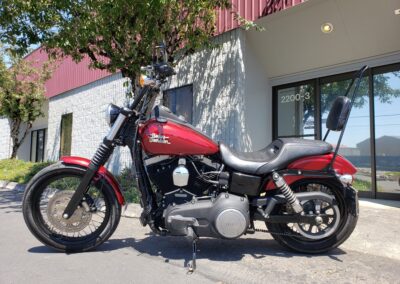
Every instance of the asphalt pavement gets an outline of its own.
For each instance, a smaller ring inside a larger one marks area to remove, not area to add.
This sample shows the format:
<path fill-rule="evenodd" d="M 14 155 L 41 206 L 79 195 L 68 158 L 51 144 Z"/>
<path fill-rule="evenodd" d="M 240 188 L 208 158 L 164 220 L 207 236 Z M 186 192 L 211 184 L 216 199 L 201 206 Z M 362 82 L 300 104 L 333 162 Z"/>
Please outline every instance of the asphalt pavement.
<path fill-rule="evenodd" d="M 14 190 L 0 189 L 0 283 L 162 283 L 319 283 L 323 282 L 344 283 L 400 283 L 400 202 L 361 201 L 360 218 L 355 231 L 343 245 L 329 253 L 314 256 L 292 253 L 282 248 L 267 233 L 257 233 L 232 241 L 204 238 L 199 241 L 197 254 L 198 258 L 196 273 L 187 274 L 186 264 L 191 258 L 191 246 L 184 238 L 154 236 L 148 227 L 142 227 L 137 218 L 122 218 L 120 225 L 110 240 L 91 253 L 67 254 L 56 252 L 44 246 L 32 236 L 26 227 L 21 212 L 21 194 Z M 258 223 L 258 227 L 262 228 L 264 224 Z"/>

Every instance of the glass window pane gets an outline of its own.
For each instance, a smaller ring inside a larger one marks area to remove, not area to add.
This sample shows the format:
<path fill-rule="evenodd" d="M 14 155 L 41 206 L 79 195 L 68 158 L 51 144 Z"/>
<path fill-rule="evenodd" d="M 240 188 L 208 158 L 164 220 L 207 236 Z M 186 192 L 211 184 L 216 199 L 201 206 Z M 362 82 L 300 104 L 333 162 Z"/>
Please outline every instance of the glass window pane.
<path fill-rule="evenodd" d="M 375 135 L 376 157 L 377 179 L 377 190 L 380 192 L 400 193 L 400 71 L 374 75 L 374 92 L 375 114 Z"/>
<path fill-rule="evenodd" d="M 45 143 L 44 145 L 45 139 L 45 131 L 43 129 L 38 131 L 38 137 L 37 144 L 38 142 L 37 153 L 37 157 L 36 161 L 38 162 L 42 162 L 44 157 L 44 151 Z"/>
<path fill-rule="evenodd" d="M 349 118 L 339 151 L 339 154 L 345 157 L 355 165 L 358 171 L 355 177 L 354 187 L 361 191 L 372 191 L 371 170 L 370 135 L 370 123 L 369 100 L 368 78 L 363 78 L 360 85 L 358 93 Z M 350 79 L 348 80 L 334 81 L 329 83 L 321 84 L 320 88 L 321 92 L 321 98 L 322 136 L 324 136 L 327 130 L 326 125 L 326 120 L 333 102 L 337 96 L 345 95 L 347 89 L 351 81 Z M 336 147 L 340 133 L 331 131 L 327 139 L 334 147 Z"/>
<path fill-rule="evenodd" d="M 315 127 L 314 123 L 315 119 L 314 114 L 315 116 L 315 97 L 313 85 L 309 84 L 304 84 L 294 87 L 279 89 L 277 93 L 277 108 L 278 114 L 277 118 L 278 132 L 278 137 L 293 136 L 308 136 L 313 138 L 315 134 Z"/>
<path fill-rule="evenodd" d="M 71 154 L 72 134 L 72 113 L 68 114 L 62 115 L 61 124 L 60 152 L 60 156 L 70 156 Z"/>
<path fill-rule="evenodd" d="M 32 162 L 36 162 L 36 156 L 37 152 L 36 154 L 37 142 L 37 131 L 32 131 L 31 138 L 31 160 Z"/>
<path fill-rule="evenodd" d="M 188 123 L 192 123 L 193 98 L 192 84 L 187 86 L 185 86 L 165 91 L 164 94 L 164 105 L 168 107 L 173 113 L 179 116 L 182 115 Z"/>

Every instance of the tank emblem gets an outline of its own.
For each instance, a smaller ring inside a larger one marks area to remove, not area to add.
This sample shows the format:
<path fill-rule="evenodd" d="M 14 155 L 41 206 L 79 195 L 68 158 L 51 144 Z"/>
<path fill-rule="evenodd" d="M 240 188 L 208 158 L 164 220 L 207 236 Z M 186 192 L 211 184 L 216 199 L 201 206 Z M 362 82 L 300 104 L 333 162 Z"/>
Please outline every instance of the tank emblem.
<path fill-rule="evenodd" d="M 153 133 L 149 135 L 149 142 L 152 143 L 170 144 L 171 144 L 168 139 L 169 139 L 169 137 L 162 135 L 160 135 Z"/>

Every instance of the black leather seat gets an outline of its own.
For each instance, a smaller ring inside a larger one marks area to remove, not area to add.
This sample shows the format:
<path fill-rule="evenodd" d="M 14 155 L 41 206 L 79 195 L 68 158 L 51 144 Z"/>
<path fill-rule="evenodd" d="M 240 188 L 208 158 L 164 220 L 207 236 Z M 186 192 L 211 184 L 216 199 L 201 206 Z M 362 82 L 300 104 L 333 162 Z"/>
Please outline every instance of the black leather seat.
<path fill-rule="evenodd" d="M 220 145 L 220 151 L 223 162 L 232 169 L 240 172 L 255 175 L 264 175 L 276 170 L 280 170 L 285 168 L 289 164 L 295 160 L 304 157 L 309 156 L 326 154 L 332 152 L 332 145 L 323 141 L 315 140 L 310 140 L 290 138 L 281 138 L 274 141 L 265 148 L 255 152 L 245 152 L 239 153 L 232 150 L 222 143 Z"/>

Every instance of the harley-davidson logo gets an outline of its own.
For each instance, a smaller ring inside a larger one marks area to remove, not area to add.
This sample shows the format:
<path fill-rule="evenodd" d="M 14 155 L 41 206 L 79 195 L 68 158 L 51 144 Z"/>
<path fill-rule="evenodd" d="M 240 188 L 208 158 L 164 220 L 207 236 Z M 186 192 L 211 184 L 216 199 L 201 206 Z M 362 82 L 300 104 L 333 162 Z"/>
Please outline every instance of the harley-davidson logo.
<path fill-rule="evenodd" d="M 153 133 L 149 135 L 149 142 L 152 143 L 170 144 L 171 144 L 168 139 L 169 139 L 169 137 L 162 135 L 158 135 L 154 133 Z"/>

